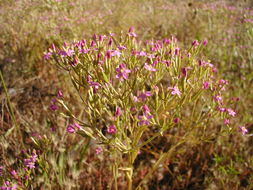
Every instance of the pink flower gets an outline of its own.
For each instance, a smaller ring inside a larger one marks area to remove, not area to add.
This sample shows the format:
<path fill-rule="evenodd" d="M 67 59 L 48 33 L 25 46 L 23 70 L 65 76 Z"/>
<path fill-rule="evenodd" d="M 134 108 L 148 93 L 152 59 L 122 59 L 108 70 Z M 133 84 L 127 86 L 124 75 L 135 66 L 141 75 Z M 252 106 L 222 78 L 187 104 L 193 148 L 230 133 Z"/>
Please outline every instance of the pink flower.
<path fill-rule="evenodd" d="M 219 110 L 217 111 L 224 112 L 226 111 L 226 108 L 218 107 L 217 109 Z"/>
<path fill-rule="evenodd" d="M 173 122 L 177 124 L 178 122 L 179 124 L 180 119 L 181 118 L 176 118 L 172 121 L 175 121 Z"/>
<path fill-rule="evenodd" d="M 119 45 L 118 48 L 119 50 L 123 50 L 128 49 L 124 46 Z"/>
<path fill-rule="evenodd" d="M 110 134 L 114 134 L 118 131 L 117 130 L 115 125 L 110 125 L 107 129 L 107 133 Z"/>
<path fill-rule="evenodd" d="M 113 41 L 112 42 L 112 38 L 110 38 L 108 44 L 108 46 L 111 46 Z"/>
<path fill-rule="evenodd" d="M 132 72 L 130 71 L 132 70 L 127 69 L 124 63 L 120 64 L 116 69 L 116 73 L 117 72 L 116 78 L 120 79 L 122 81 L 123 80 L 127 80 L 128 78 L 128 73 Z"/>
<path fill-rule="evenodd" d="M 181 94 L 181 93 L 177 86 L 173 86 L 175 87 L 168 87 L 168 90 L 172 90 L 171 94 L 173 95 L 177 95 L 180 96 Z"/>
<path fill-rule="evenodd" d="M 51 104 L 50 107 L 49 107 L 51 111 L 56 111 L 58 108 L 58 106 L 54 104 Z"/>
<path fill-rule="evenodd" d="M 43 58 L 46 60 L 50 59 L 50 58 L 52 54 L 51 52 L 48 52 L 44 54 Z"/>
<path fill-rule="evenodd" d="M 82 127 L 78 124 L 76 123 L 73 124 L 71 124 L 67 126 L 67 129 L 66 129 L 68 133 L 74 133 Z"/>
<path fill-rule="evenodd" d="M 208 89 L 209 85 L 209 81 L 208 83 L 207 81 L 203 83 L 203 89 Z"/>
<path fill-rule="evenodd" d="M 243 136 L 244 135 L 249 132 L 248 131 L 245 127 L 246 126 L 239 126 L 239 129 Z"/>
<path fill-rule="evenodd" d="M 187 76 L 188 70 L 193 69 L 190 67 L 185 67 L 181 69 L 182 74 L 185 76 Z"/>
<path fill-rule="evenodd" d="M 102 149 L 101 147 L 97 147 L 95 150 L 95 151 L 97 155 L 101 154 L 103 150 Z"/>
<path fill-rule="evenodd" d="M 145 69 L 150 71 L 155 72 L 157 70 L 155 68 L 147 63 L 145 63 L 144 66 Z"/>
<path fill-rule="evenodd" d="M 154 117 L 148 112 L 144 112 L 144 114 L 143 115 L 139 115 L 138 118 L 139 122 L 138 123 L 139 126 L 145 125 L 149 125 L 150 123 L 150 121 L 148 121 Z"/>
<path fill-rule="evenodd" d="M 144 113 L 149 113 L 150 111 L 149 107 L 145 104 L 142 108 Z"/>
<path fill-rule="evenodd" d="M 218 95 L 215 95 L 214 97 L 214 101 L 217 102 L 221 102 L 222 101 L 222 97 Z"/>
<path fill-rule="evenodd" d="M 37 159 L 37 154 L 35 153 L 31 153 L 33 154 L 28 157 L 30 158 L 24 159 L 24 164 L 27 168 L 31 169 L 35 168 L 35 163 Z"/>
<path fill-rule="evenodd" d="M 228 114 L 234 117 L 236 114 L 237 113 L 233 110 L 229 108 L 226 110 L 228 113 Z"/>
<path fill-rule="evenodd" d="M 192 43 L 192 46 L 198 46 L 199 44 L 200 43 L 196 40 L 195 39 Z"/>
<path fill-rule="evenodd" d="M 111 56 L 113 57 L 114 56 L 118 56 L 118 57 L 122 54 L 117 50 L 111 50 Z"/>
<path fill-rule="evenodd" d="M 57 98 L 62 98 L 63 97 L 63 93 L 62 90 L 59 89 L 57 92 Z"/>
<path fill-rule="evenodd" d="M 12 176 L 15 177 L 17 176 L 17 172 L 14 170 L 12 170 L 11 173 Z"/>
<path fill-rule="evenodd" d="M 79 52 L 85 54 L 86 54 L 91 50 L 89 49 L 80 49 Z"/>
<path fill-rule="evenodd" d="M 144 92 L 138 95 L 138 100 L 145 101 L 147 97 L 152 96 L 152 93 L 149 91 L 145 91 L 147 92 Z"/>
<path fill-rule="evenodd" d="M 118 117 L 122 114 L 121 109 L 122 108 L 118 107 L 116 108 L 115 117 Z"/>
<path fill-rule="evenodd" d="M 179 51 L 180 49 L 179 48 L 175 48 L 175 55 L 178 56 L 179 55 Z"/>
<path fill-rule="evenodd" d="M 205 46 L 206 46 L 208 42 L 208 40 L 206 39 L 201 43 Z"/>
<path fill-rule="evenodd" d="M 229 119 L 225 119 L 224 122 L 225 125 L 227 125 L 231 122 L 230 121 Z"/>
<path fill-rule="evenodd" d="M 63 50 L 59 51 L 58 54 L 64 57 L 68 56 L 69 57 L 73 55 L 74 54 L 74 50 L 69 49 L 65 51 Z"/>

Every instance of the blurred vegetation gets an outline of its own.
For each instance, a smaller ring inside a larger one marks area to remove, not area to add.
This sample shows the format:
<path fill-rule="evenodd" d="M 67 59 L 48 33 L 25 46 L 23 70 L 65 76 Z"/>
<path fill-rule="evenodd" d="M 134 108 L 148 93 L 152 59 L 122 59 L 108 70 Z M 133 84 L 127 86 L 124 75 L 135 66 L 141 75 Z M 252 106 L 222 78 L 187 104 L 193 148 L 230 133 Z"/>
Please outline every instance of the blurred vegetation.
<path fill-rule="evenodd" d="M 201 40 L 207 39 L 209 43 L 202 56 L 210 60 L 217 68 L 220 76 L 230 81 L 230 96 L 239 98 L 235 108 L 240 115 L 233 121 L 234 125 L 244 124 L 252 134 L 253 128 L 253 7 L 252 1 L 223 1 L 219 0 L 205 1 L 183 0 L 179 1 L 169 0 L 62 0 L 10 0 L 0 2 L 0 70 L 5 80 L 1 82 L 0 95 L 1 104 L 0 117 L 0 164 L 8 168 L 19 169 L 18 159 L 23 149 L 36 149 L 41 151 L 47 165 L 39 167 L 47 170 L 36 169 L 32 175 L 30 189 L 95 189 L 105 189 L 110 186 L 110 174 L 103 168 L 109 165 L 110 159 L 106 159 L 101 156 L 94 156 L 93 142 L 88 139 L 81 140 L 77 137 L 68 136 L 65 131 L 65 120 L 49 111 L 48 106 L 57 89 L 62 88 L 66 97 L 72 104 L 78 114 L 80 104 L 74 100 L 76 95 L 63 74 L 43 60 L 43 53 L 53 44 L 58 44 L 91 37 L 94 33 L 101 34 L 110 32 L 117 33 L 128 30 L 129 26 L 134 26 L 140 40 L 169 38 L 173 34 L 183 46 L 189 47 L 194 39 Z M 219 137 L 211 142 L 206 142 L 196 147 L 192 147 L 177 154 L 173 160 L 168 161 L 167 166 L 156 172 L 146 189 L 253 189 L 253 158 L 252 137 L 243 137 L 239 134 L 226 137 Z M 138 160 L 138 165 L 143 165 L 140 175 L 136 177 L 136 183 L 149 165 L 144 163 L 153 162 L 152 149 L 166 144 L 170 141 L 166 138 L 145 150 Z M 211 127 L 219 127 L 221 123 L 216 123 Z M 4 91 L 3 82 L 7 88 L 7 95 Z M 12 114 L 10 107 L 14 110 Z"/>

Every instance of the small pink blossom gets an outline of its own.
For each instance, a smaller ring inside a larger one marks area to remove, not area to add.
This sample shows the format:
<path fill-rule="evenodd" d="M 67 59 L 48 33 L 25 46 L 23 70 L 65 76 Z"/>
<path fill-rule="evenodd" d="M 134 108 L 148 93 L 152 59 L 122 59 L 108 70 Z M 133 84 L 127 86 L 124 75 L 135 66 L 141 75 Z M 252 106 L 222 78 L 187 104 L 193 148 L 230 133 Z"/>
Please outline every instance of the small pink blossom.
<path fill-rule="evenodd" d="M 180 119 L 181 118 L 176 118 L 172 121 L 175 121 L 173 122 L 177 124 L 178 122 L 179 124 Z"/>
<path fill-rule="evenodd" d="M 192 46 L 198 46 L 199 44 L 200 43 L 196 40 L 195 39 L 192 43 Z"/>
<path fill-rule="evenodd" d="M 214 101 L 217 102 L 221 102 L 222 101 L 222 97 L 218 95 L 215 95 L 214 97 Z"/>
<path fill-rule="evenodd" d="M 46 60 L 50 59 L 50 58 L 52 54 L 51 52 L 48 52 L 44 54 L 43 58 Z"/>
<path fill-rule="evenodd" d="M 58 108 L 58 106 L 54 104 L 51 104 L 49 107 L 51 111 L 56 111 Z"/>
<path fill-rule="evenodd" d="M 179 54 L 179 52 L 180 48 L 175 48 L 175 53 L 174 53 L 177 57 Z"/>
<path fill-rule="evenodd" d="M 127 69 L 124 63 L 120 64 L 116 69 L 116 73 L 117 72 L 116 78 L 120 79 L 122 81 L 123 80 L 127 80 L 128 78 L 128 74 L 131 73 L 131 70 Z"/>
<path fill-rule="evenodd" d="M 119 117 L 122 113 L 121 109 L 122 108 L 118 107 L 116 108 L 115 117 Z"/>
<path fill-rule="evenodd" d="M 149 107 L 145 104 L 142 108 L 144 113 L 149 113 L 150 111 Z"/>
<path fill-rule="evenodd" d="M 149 125 L 150 123 L 150 121 L 148 121 L 154 117 L 148 112 L 144 112 L 144 114 L 143 115 L 139 115 L 138 118 L 139 120 L 138 125 L 140 126 L 145 125 Z"/>
<path fill-rule="evenodd" d="M 229 119 L 225 119 L 224 122 L 225 125 L 227 125 L 231 122 L 230 121 Z"/>
<path fill-rule="evenodd" d="M 205 46 L 206 46 L 208 42 L 208 40 L 206 39 L 201 43 Z"/>
<path fill-rule="evenodd" d="M 249 132 L 248 131 L 245 127 L 246 126 L 239 126 L 239 129 L 243 136 L 244 135 Z"/>
<path fill-rule="evenodd" d="M 175 87 L 168 87 L 168 90 L 172 90 L 171 94 L 173 95 L 177 95 L 180 96 L 181 94 L 181 93 L 177 86 L 173 86 Z"/>
<path fill-rule="evenodd" d="M 103 149 L 101 147 L 97 147 L 95 150 L 96 154 L 98 155 L 102 153 Z"/>
<path fill-rule="evenodd" d="M 228 114 L 234 117 L 236 114 L 236 112 L 232 109 L 228 108 L 226 111 L 228 112 Z"/>
<path fill-rule="evenodd" d="M 57 92 L 57 98 L 62 98 L 63 97 L 63 93 L 61 89 L 60 88 Z"/>
<path fill-rule="evenodd" d="M 188 70 L 191 70 L 193 68 L 189 67 L 185 67 L 181 69 L 182 74 L 185 76 L 187 76 L 188 72 Z"/>
<path fill-rule="evenodd" d="M 145 63 L 144 66 L 145 69 L 150 71 L 155 72 L 156 70 L 153 66 L 148 64 L 149 63 Z"/>
<path fill-rule="evenodd" d="M 218 107 L 217 109 L 219 110 L 217 111 L 224 112 L 226 111 L 226 108 Z"/>
<path fill-rule="evenodd" d="M 203 84 L 203 89 L 208 89 L 209 85 L 209 82 L 205 81 Z"/>
<path fill-rule="evenodd" d="M 123 50 L 128 49 L 124 46 L 120 45 L 118 47 L 119 50 Z"/>
<path fill-rule="evenodd" d="M 16 178 L 17 176 L 17 172 L 14 170 L 12 170 L 11 173 L 12 176 Z"/>
<path fill-rule="evenodd" d="M 66 130 L 67 130 L 68 133 L 74 133 L 80 129 L 81 127 L 79 124 L 75 123 L 73 124 L 68 125 Z"/>
<path fill-rule="evenodd" d="M 140 93 L 138 96 L 138 100 L 145 101 L 147 97 L 152 96 L 152 93 L 149 91 L 145 91 L 147 92 Z"/>
<path fill-rule="evenodd" d="M 110 125 L 107 129 L 107 133 L 110 134 L 114 134 L 118 131 L 117 130 L 115 125 Z"/>

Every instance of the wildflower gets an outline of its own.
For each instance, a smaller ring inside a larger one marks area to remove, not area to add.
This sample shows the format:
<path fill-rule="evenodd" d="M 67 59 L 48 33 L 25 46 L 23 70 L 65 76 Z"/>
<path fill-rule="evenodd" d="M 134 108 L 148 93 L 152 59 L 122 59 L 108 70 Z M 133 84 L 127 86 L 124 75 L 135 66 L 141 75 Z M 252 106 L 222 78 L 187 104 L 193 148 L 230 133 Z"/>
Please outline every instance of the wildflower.
<path fill-rule="evenodd" d="M 217 109 L 219 110 L 217 111 L 224 112 L 226 111 L 226 108 L 218 107 Z"/>
<path fill-rule="evenodd" d="M 144 113 L 150 113 L 150 111 L 149 107 L 145 104 L 142 108 Z"/>
<path fill-rule="evenodd" d="M 86 54 L 91 50 L 89 49 L 80 49 L 79 52 L 85 54 Z"/>
<path fill-rule="evenodd" d="M 193 45 L 194 47 L 199 45 L 199 42 L 196 40 L 195 39 L 192 43 L 192 47 Z"/>
<path fill-rule="evenodd" d="M 230 121 L 229 119 L 225 119 L 224 122 L 225 125 L 227 125 L 231 122 Z"/>
<path fill-rule="evenodd" d="M 128 36 L 136 38 L 134 37 L 138 37 L 137 36 L 135 32 L 133 32 L 133 27 L 132 27 L 129 29 Z"/>
<path fill-rule="evenodd" d="M 57 92 L 57 98 L 62 98 L 63 97 L 63 93 L 62 90 L 59 89 Z"/>
<path fill-rule="evenodd" d="M 239 129 L 243 136 L 244 135 L 249 132 L 248 131 L 245 127 L 246 126 L 239 126 Z"/>
<path fill-rule="evenodd" d="M 144 112 L 144 114 L 143 115 L 139 115 L 138 118 L 139 122 L 138 123 L 139 126 L 145 125 L 149 125 L 150 123 L 150 121 L 148 121 L 154 117 L 148 112 Z"/>
<path fill-rule="evenodd" d="M 218 84 L 219 82 L 219 87 L 221 87 L 223 85 L 227 85 L 228 83 L 228 81 L 223 79 L 219 80 Z"/>
<path fill-rule="evenodd" d="M 93 40 L 92 39 L 90 46 L 90 47 L 94 47 L 96 44 L 97 43 Z"/>
<path fill-rule="evenodd" d="M 121 109 L 122 108 L 118 107 L 116 108 L 115 117 L 118 117 L 122 114 Z"/>
<path fill-rule="evenodd" d="M 169 60 L 165 60 L 161 62 L 165 63 L 167 66 L 170 66 L 170 61 Z"/>
<path fill-rule="evenodd" d="M 123 50 L 128 49 L 124 46 L 118 45 L 120 46 L 116 47 L 120 50 Z"/>
<path fill-rule="evenodd" d="M 79 124 L 76 123 L 68 125 L 66 130 L 67 130 L 68 133 L 74 133 L 81 128 Z"/>
<path fill-rule="evenodd" d="M 237 113 L 233 110 L 229 108 L 226 110 L 228 113 L 228 114 L 234 117 L 236 114 Z"/>
<path fill-rule="evenodd" d="M 193 69 L 190 67 L 185 67 L 181 69 L 182 74 L 185 76 L 187 76 L 188 70 Z"/>
<path fill-rule="evenodd" d="M 112 42 L 112 38 L 110 38 L 108 44 L 108 46 L 111 46 L 113 41 Z"/>
<path fill-rule="evenodd" d="M 31 169 L 35 168 L 35 163 L 37 159 L 37 154 L 36 153 L 32 153 L 32 154 L 28 159 L 24 159 L 24 164 L 27 168 Z"/>
<path fill-rule="evenodd" d="M 110 134 L 114 134 L 118 131 L 117 130 L 115 125 L 110 125 L 107 129 L 107 133 Z"/>
<path fill-rule="evenodd" d="M 101 147 L 97 147 L 95 150 L 96 154 L 98 155 L 102 153 L 102 148 Z"/>
<path fill-rule="evenodd" d="M 73 55 L 74 53 L 74 51 L 70 49 L 69 49 L 65 51 L 63 50 L 59 51 L 58 54 L 64 57 L 68 56 L 69 57 Z"/>
<path fill-rule="evenodd" d="M 227 125 L 231 122 L 230 121 L 229 119 L 224 119 L 224 124 Z"/>
<path fill-rule="evenodd" d="M 222 101 L 222 97 L 218 95 L 215 95 L 214 97 L 214 101 L 217 102 L 221 102 Z"/>
<path fill-rule="evenodd" d="M 128 79 L 128 73 L 132 72 L 130 71 L 132 70 L 127 69 L 124 63 L 120 64 L 116 69 L 116 73 L 117 72 L 116 78 L 120 79 L 121 81 L 125 79 L 125 80 Z"/>
<path fill-rule="evenodd" d="M 99 42 L 102 42 L 106 37 L 106 35 L 100 35 L 99 38 Z"/>
<path fill-rule="evenodd" d="M 203 84 L 203 89 L 208 89 L 209 85 L 209 82 L 205 81 Z"/>
<path fill-rule="evenodd" d="M 146 56 L 148 54 L 146 52 L 142 51 L 141 51 L 137 54 L 140 56 Z"/>
<path fill-rule="evenodd" d="M 147 97 L 152 96 L 152 93 L 149 91 L 145 91 L 147 92 L 144 92 L 139 95 L 138 95 L 137 99 L 138 97 L 138 100 L 145 101 Z"/>
<path fill-rule="evenodd" d="M 145 69 L 150 71 L 155 72 L 157 70 L 155 68 L 147 63 L 145 63 L 144 66 Z"/>
<path fill-rule="evenodd" d="M 175 55 L 178 56 L 179 55 L 179 51 L 180 49 L 179 48 L 175 48 Z"/>
<path fill-rule="evenodd" d="M 180 119 L 181 118 L 176 118 L 173 120 L 175 124 L 179 123 Z"/>
<path fill-rule="evenodd" d="M 171 94 L 173 95 L 177 95 L 180 96 L 181 92 L 179 90 L 177 86 L 173 86 L 175 87 L 168 87 L 169 90 L 172 90 Z"/>
<path fill-rule="evenodd" d="M 111 50 L 111 56 L 118 56 L 118 57 L 122 54 L 117 50 Z"/>
<path fill-rule="evenodd" d="M 101 85 L 97 82 L 95 82 L 91 81 L 91 78 L 89 74 L 87 77 L 87 81 L 89 85 L 89 86 L 93 88 L 93 92 L 96 93 L 96 92 L 99 88 Z"/>
<path fill-rule="evenodd" d="M 56 111 L 58 108 L 58 106 L 54 104 L 51 104 L 49 107 L 51 111 Z"/>
<path fill-rule="evenodd" d="M 50 59 L 50 58 L 52 54 L 51 52 L 48 52 L 44 54 L 43 58 L 46 60 Z"/>
<path fill-rule="evenodd" d="M 13 170 L 10 172 L 13 177 L 16 178 L 17 178 L 17 172 L 14 170 Z"/>

